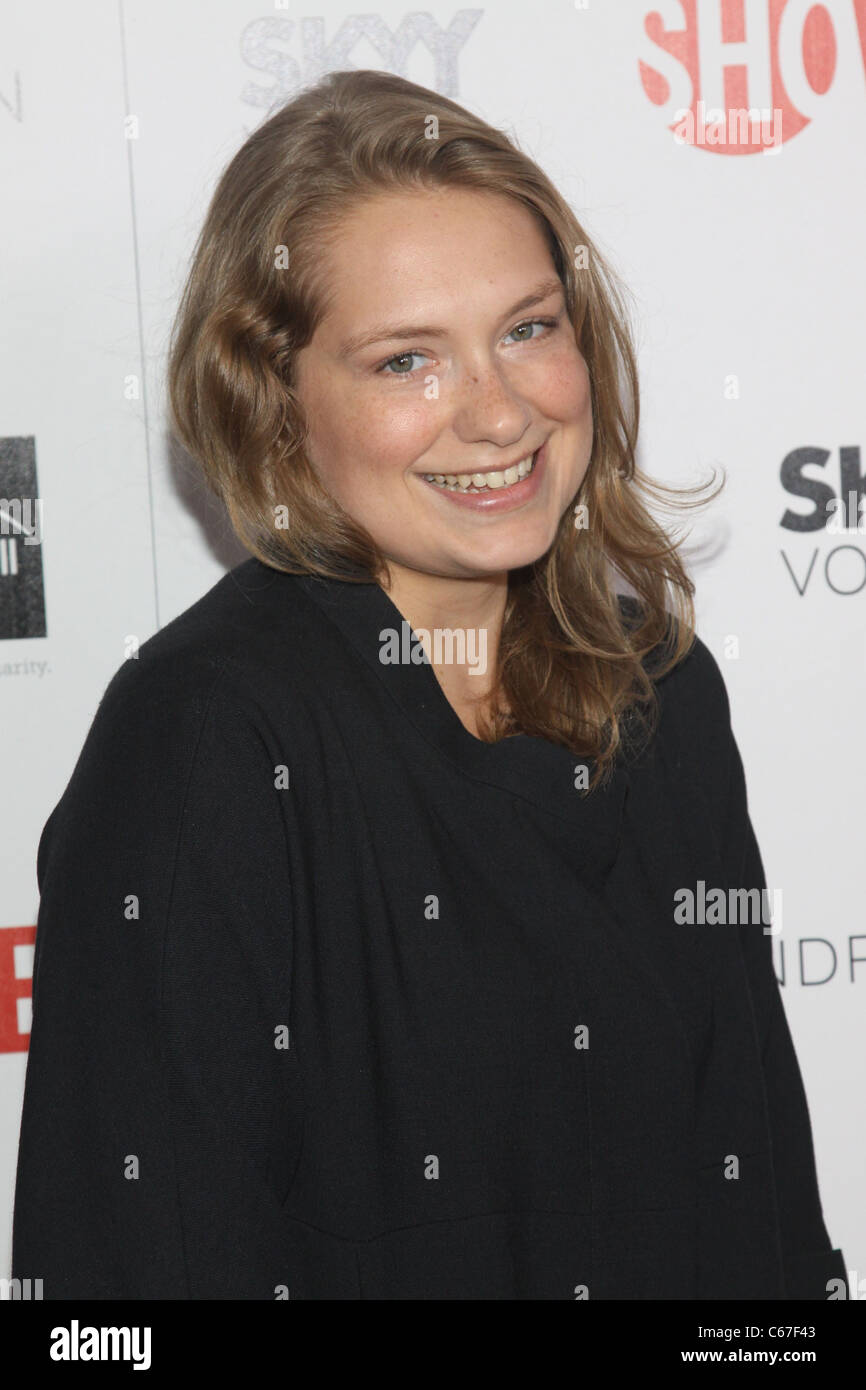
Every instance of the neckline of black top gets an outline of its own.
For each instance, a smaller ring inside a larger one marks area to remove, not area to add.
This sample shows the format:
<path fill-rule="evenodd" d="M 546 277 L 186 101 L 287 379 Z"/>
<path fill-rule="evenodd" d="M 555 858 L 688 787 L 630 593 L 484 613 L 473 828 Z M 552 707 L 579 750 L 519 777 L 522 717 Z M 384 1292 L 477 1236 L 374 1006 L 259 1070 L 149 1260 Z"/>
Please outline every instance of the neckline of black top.
<path fill-rule="evenodd" d="M 273 584 L 267 585 L 278 609 L 293 602 L 299 589 L 325 615 L 379 680 L 419 736 L 437 749 L 459 773 L 508 792 L 564 823 L 586 853 L 581 856 L 586 877 L 600 887 L 617 857 L 629 774 L 620 760 L 607 781 L 588 795 L 575 787 L 577 766 L 586 765 L 591 773 L 594 763 L 544 739 L 519 733 L 493 744 L 480 741 L 467 730 L 447 698 L 429 661 L 388 664 L 380 660 L 384 631 L 391 628 L 401 635 L 405 618 L 382 587 L 376 583 L 339 580 L 310 575 L 292 575 L 265 565 L 254 558 L 238 567 L 236 580 L 246 571 L 252 593 L 261 593 L 263 577 L 270 576 Z M 410 641 L 418 641 L 409 624 Z"/>

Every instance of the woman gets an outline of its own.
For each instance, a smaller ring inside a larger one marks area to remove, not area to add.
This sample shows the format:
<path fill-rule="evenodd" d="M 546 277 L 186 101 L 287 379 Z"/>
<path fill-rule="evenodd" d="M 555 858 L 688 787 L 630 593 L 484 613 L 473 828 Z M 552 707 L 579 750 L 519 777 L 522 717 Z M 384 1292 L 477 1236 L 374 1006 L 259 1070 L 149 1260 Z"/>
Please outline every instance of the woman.
<path fill-rule="evenodd" d="M 227 167 L 206 218 L 177 320 L 168 376 L 175 421 L 252 555 L 120 669 L 106 692 L 70 784 L 41 836 L 33 1019 L 16 1194 L 14 1274 L 43 1277 L 45 1297 L 309 1299 L 821 1299 L 845 1267 L 822 1222 L 807 1107 L 762 919 L 687 926 L 676 911 L 684 888 L 765 889 L 721 672 L 693 630 L 692 581 L 642 499 L 652 485 L 634 466 L 638 387 L 620 296 L 589 239 L 546 176 L 503 135 L 448 100 L 383 72 L 334 73 L 262 124 Z M 635 592 L 617 599 L 615 571 Z"/>

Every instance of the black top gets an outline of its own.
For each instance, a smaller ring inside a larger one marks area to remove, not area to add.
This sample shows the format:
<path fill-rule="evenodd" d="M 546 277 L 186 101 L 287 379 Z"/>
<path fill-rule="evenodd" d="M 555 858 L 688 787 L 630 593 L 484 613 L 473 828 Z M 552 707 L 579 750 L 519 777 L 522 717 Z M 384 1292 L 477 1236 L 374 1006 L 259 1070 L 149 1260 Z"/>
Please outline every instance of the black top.
<path fill-rule="evenodd" d="M 766 886 L 722 677 L 703 642 L 659 685 L 662 723 L 648 753 L 621 761 L 610 784 L 584 797 L 575 789 L 575 756 L 527 735 L 488 746 L 466 731 L 428 664 L 382 665 L 380 632 L 402 627 L 402 615 L 379 586 L 287 576 L 249 559 L 143 646 L 110 681 L 73 774 L 41 837 L 33 1012 L 14 1215 L 13 1276 L 42 1278 L 45 1298 L 558 1299 L 827 1298 L 827 1280 L 846 1276 L 822 1220 L 806 1101 L 763 925 L 678 924 L 676 890 Z"/>

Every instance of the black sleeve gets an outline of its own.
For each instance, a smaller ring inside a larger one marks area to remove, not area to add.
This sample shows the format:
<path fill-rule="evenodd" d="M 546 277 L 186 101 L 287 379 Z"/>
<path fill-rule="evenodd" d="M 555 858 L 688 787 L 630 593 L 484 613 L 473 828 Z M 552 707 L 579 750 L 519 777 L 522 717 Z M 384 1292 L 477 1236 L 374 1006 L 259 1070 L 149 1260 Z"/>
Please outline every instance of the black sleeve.
<path fill-rule="evenodd" d="M 32 1029 L 26 1075 L 13 1224 L 13 1277 L 42 1279 L 45 1299 L 278 1298 L 282 1271 L 278 1215 L 299 1152 L 303 1113 L 289 1019 L 292 935 L 285 810 L 274 767 L 290 761 L 290 751 L 268 747 L 254 709 L 228 694 L 223 676 L 197 681 L 158 664 L 118 676 L 105 694 L 67 789 L 42 831 L 37 860 L 40 895 L 34 967 Z"/>
<path fill-rule="evenodd" d="M 847 1276 L 842 1251 L 833 1247 L 825 1227 L 819 1193 L 809 1112 L 803 1082 L 774 967 L 771 936 L 759 923 L 738 926 L 762 1060 L 771 1134 L 772 1153 L 787 1299 L 847 1298 Z M 742 759 L 731 728 L 729 703 L 721 673 L 716 666 L 728 746 L 729 773 L 725 852 L 731 883 L 746 888 L 767 889 L 765 872 L 750 816 Z M 834 1284 L 828 1289 L 828 1281 L 841 1281 L 841 1288 Z"/>

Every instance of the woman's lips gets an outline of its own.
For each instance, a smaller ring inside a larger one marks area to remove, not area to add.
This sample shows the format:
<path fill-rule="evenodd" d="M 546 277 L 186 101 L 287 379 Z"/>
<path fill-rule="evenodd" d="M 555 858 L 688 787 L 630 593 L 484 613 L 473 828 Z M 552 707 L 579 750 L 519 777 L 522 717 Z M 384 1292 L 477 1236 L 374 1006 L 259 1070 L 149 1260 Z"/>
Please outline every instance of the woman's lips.
<path fill-rule="evenodd" d="M 528 475 L 514 484 L 485 492 L 470 493 L 454 490 L 422 480 L 428 488 L 446 501 L 460 507 L 486 513 L 497 513 L 521 506 L 538 492 L 547 457 L 547 440 L 536 453 L 534 466 Z"/>

